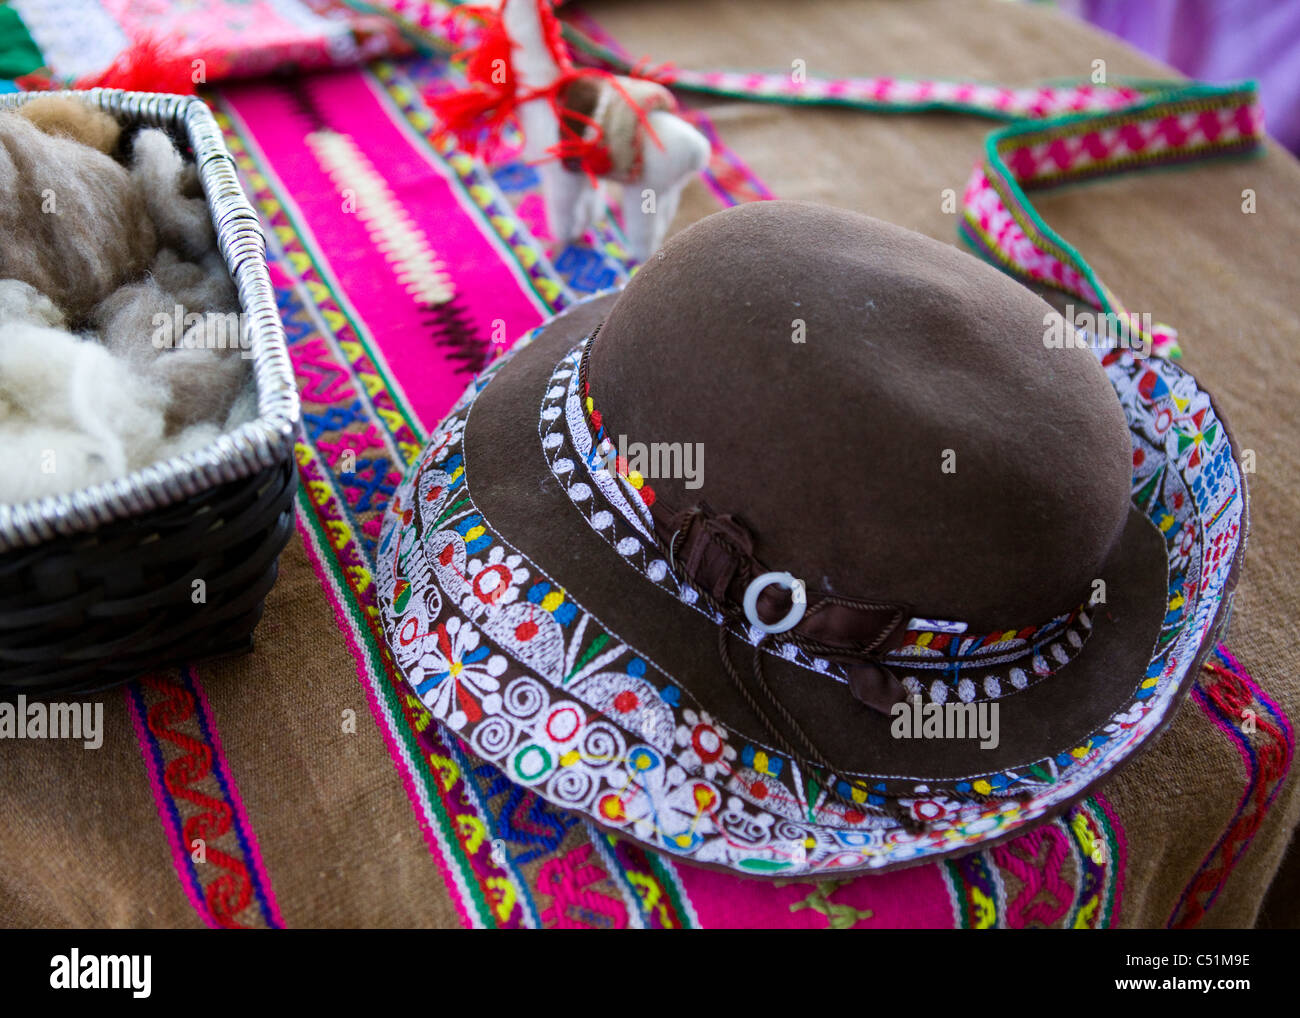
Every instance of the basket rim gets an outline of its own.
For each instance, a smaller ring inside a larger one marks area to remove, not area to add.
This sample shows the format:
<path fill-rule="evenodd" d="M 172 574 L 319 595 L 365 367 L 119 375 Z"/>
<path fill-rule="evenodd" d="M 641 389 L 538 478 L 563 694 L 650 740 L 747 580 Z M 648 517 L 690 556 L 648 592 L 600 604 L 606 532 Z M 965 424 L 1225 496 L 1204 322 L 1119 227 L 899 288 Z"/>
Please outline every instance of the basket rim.
<path fill-rule="evenodd" d="M 97 88 L 91 89 L 8 93 L 0 96 L 0 110 L 12 109 L 42 96 L 73 97 L 116 117 L 121 123 L 180 129 L 193 149 L 203 192 L 220 249 L 239 295 L 239 312 L 246 320 L 258 397 L 258 416 L 201 448 L 159 461 L 109 481 L 20 503 L 0 503 L 0 553 L 93 531 L 109 523 L 146 514 L 218 486 L 253 476 L 290 455 L 300 418 L 300 402 L 265 255 L 266 243 L 260 220 L 238 180 L 234 162 L 210 108 L 197 96 Z"/>

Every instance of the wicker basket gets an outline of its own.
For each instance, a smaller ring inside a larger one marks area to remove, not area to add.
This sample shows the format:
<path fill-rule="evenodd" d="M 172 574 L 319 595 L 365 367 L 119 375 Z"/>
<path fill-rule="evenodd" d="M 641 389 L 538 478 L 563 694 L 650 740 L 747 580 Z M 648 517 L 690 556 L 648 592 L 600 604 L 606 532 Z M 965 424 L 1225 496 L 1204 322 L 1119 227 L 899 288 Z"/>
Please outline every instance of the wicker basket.
<path fill-rule="evenodd" d="M 234 164 L 208 106 L 194 97 L 97 89 L 70 94 L 117 117 L 124 125 L 162 127 L 193 154 L 222 253 L 238 290 L 258 393 L 258 417 L 198 451 L 161 462 L 111 482 L 19 505 L 0 505 L 0 698 L 86 694 L 168 665 L 250 649 L 264 598 L 275 581 L 278 555 L 290 535 L 297 475 L 292 448 L 301 410 L 265 258 L 265 241 L 257 216 L 238 183 Z M 0 108 L 11 108 L 44 93 L 0 95 Z"/>

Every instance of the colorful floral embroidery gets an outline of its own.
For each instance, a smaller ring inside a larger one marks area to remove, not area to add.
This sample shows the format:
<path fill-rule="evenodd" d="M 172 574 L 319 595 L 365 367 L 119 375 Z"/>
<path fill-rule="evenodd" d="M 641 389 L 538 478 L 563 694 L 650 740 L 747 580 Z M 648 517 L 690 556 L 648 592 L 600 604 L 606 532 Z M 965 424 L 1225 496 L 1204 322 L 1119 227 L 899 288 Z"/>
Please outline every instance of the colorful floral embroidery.
<path fill-rule="evenodd" d="M 460 731 L 467 723 L 480 721 L 484 716 L 498 713 L 501 707 L 498 678 L 508 666 L 502 655 L 491 655 L 489 647 L 480 645 L 480 634 L 454 615 L 425 637 L 434 643 L 406 674 L 424 704 L 453 730 Z"/>

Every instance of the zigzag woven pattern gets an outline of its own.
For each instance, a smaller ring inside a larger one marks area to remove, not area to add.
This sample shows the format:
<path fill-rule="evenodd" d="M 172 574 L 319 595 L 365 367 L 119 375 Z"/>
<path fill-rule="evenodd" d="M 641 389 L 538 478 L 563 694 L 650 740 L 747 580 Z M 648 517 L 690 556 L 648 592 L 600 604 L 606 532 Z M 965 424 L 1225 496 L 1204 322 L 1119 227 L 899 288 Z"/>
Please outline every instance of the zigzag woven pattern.
<path fill-rule="evenodd" d="M 125 699 L 147 768 L 162 824 L 168 836 L 178 877 L 200 918 L 211 928 L 283 928 L 284 922 L 255 837 L 229 768 L 204 691 L 192 669 L 182 669 L 178 674 L 150 675 L 124 688 Z"/>
<path fill-rule="evenodd" d="M 1010 119 L 1046 117 L 1065 113 L 1123 108 L 1142 94 L 1138 88 L 1095 86 L 1047 86 L 1016 88 L 980 83 L 882 77 L 827 79 L 809 78 L 790 74 L 681 71 L 669 70 L 662 77 L 666 84 L 696 92 L 724 96 L 743 93 L 752 98 L 773 101 L 827 105 L 837 104 L 882 109 L 976 111 L 988 116 Z"/>
<path fill-rule="evenodd" d="M 1196 87 L 1188 90 L 1177 90 L 1168 98 L 1158 98 L 1107 116 L 1092 116 L 1062 121 L 1048 128 L 999 132 L 997 150 L 1019 183 L 1026 187 L 1079 179 L 1094 172 L 1109 173 L 1147 163 L 1166 163 L 1215 151 L 1220 153 L 1254 147 L 1263 137 L 1263 119 L 1252 93 L 1233 88 L 1220 93 Z"/>
<path fill-rule="evenodd" d="M 1077 251 L 1044 222 L 1026 195 L 1027 190 L 1110 174 L 1194 160 L 1257 151 L 1264 141 L 1263 119 L 1253 87 L 1193 85 L 1146 98 L 1123 112 L 1067 116 L 1047 123 L 1011 125 L 996 132 L 987 141 L 985 158 L 973 171 L 965 192 L 962 234 L 976 249 L 1012 274 L 1034 282 L 1047 283 L 1110 314 L 1127 318 L 1131 314 Z M 1155 355 L 1179 356 L 1175 331 L 1159 324 L 1139 334 L 1150 341 Z"/>
<path fill-rule="evenodd" d="M 350 137 L 331 130 L 320 130 L 306 136 L 306 141 L 342 194 L 350 190 L 355 198 L 357 212 L 367 224 L 374 245 L 394 267 L 397 276 L 417 303 L 435 305 L 444 303 L 454 297 L 454 290 L 442 262 L 437 256 L 423 233 L 396 200 L 387 184 Z"/>

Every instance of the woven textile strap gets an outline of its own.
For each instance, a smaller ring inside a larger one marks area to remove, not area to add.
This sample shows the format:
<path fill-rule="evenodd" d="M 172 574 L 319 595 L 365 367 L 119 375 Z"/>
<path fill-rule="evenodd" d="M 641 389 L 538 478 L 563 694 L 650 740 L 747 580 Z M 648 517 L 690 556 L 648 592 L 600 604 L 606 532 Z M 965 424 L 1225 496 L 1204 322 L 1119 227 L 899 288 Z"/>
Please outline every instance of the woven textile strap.
<path fill-rule="evenodd" d="M 882 77 L 825 79 L 787 73 L 692 71 L 666 67 L 653 70 L 632 63 L 568 25 L 564 34 L 577 56 L 620 73 L 647 76 L 680 91 L 785 104 L 850 107 L 872 112 L 955 111 L 1007 122 L 990 134 L 964 192 L 961 234 L 982 255 L 1023 280 L 1052 286 L 1134 326 L 1155 355 L 1177 357 L 1180 353 L 1174 329 L 1158 323 L 1145 330 L 1080 254 L 1043 220 L 1028 197 L 1028 192 L 1111 174 L 1262 150 L 1265 134 L 1254 82 L 1226 85 L 1161 81 L 1125 81 L 1107 85 L 1082 82 L 1015 88 L 986 84 Z"/>

